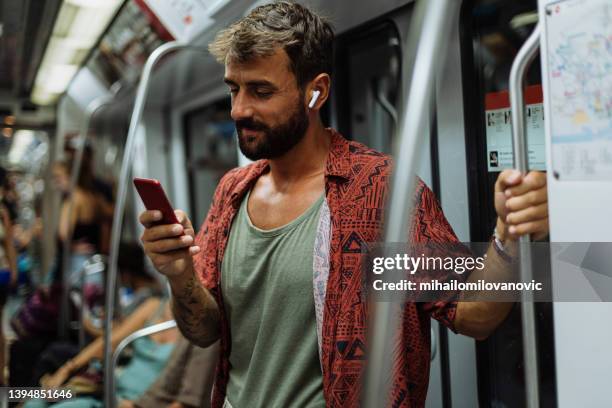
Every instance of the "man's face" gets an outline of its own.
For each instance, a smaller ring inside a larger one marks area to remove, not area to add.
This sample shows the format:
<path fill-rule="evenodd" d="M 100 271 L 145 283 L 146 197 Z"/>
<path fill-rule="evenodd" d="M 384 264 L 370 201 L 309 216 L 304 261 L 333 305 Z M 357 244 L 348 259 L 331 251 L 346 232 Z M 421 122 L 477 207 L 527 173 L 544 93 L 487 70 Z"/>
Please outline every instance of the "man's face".
<path fill-rule="evenodd" d="M 226 63 L 225 82 L 229 85 L 232 98 L 231 118 L 235 121 L 241 152 L 251 160 L 279 158 L 302 140 L 309 125 L 309 120 L 304 102 L 304 95 L 298 88 L 295 76 L 289 69 L 289 59 L 284 50 L 280 49 L 270 57 L 257 58 L 244 63 L 230 62 Z"/>

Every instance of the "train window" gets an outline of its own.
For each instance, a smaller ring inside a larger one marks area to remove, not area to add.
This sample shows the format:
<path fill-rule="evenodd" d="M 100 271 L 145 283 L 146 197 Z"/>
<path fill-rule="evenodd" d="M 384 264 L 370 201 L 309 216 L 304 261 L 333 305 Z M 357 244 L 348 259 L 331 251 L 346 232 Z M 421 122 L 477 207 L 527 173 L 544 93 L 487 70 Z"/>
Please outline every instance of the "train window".
<path fill-rule="evenodd" d="M 398 115 L 396 109 L 401 81 L 400 70 L 401 55 L 399 34 L 393 23 L 386 21 L 366 30 L 359 30 L 359 34 L 349 33 L 339 37 L 336 53 L 337 78 L 338 88 L 336 101 L 338 114 L 338 128 L 344 135 L 385 153 L 391 153 L 392 136 L 397 125 Z"/>
<path fill-rule="evenodd" d="M 503 168 L 512 166 L 512 155 L 508 85 L 511 66 L 518 51 L 537 23 L 537 0 L 472 0 L 463 4 L 461 19 L 461 33 L 465 122 L 476 125 L 466 127 L 466 141 L 469 181 L 471 240 L 476 241 L 488 241 L 496 218 L 493 200 L 494 183 L 499 173 Z M 487 341 L 478 343 L 477 350 L 479 398 L 481 406 L 525 406 L 525 381 L 523 372 L 521 320 L 518 304 L 509 317 Z M 540 370 L 540 398 L 542 407 L 556 406 L 552 305 L 543 303 L 536 304 L 539 366 Z M 527 130 L 531 169 L 545 169 L 543 119 L 540 65 L 537 58 L 528 71 L 525 95 L 528 119 Z"/>
<path fill-rule="evenodd" d="M 201 225 L 210 206 L 215 189 L 222 176 L 229 170 L 237 166 L 238 162 L 236 138 L 234 136 L 235 129 L 234 124 L 230 117 L 231 106 L 229 97 L 224 99 L 207 106 L 188 113 L 184 116 L 184 133 L 187 158 L 186 164 L 189 182 L 191 215 L 195 225 Z"/>

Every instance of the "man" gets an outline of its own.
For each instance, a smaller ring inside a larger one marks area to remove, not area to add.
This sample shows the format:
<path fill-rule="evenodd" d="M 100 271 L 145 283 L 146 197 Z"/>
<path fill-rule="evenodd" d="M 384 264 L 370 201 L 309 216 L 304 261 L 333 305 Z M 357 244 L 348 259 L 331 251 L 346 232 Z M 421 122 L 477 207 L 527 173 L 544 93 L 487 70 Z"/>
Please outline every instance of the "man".
<path fill-rule="evenodd" d="M 209 49 L 225 67 L 225 80 L 232 95 L 232 111 L 242 152 L 256 163 L 226 173 L 217 188 L 210 211 L 196 239 L 192 225 L 183 212 L 177 211 L 181 225 L 154 226 L 162 215 L 152 210 L 141 214 L 144 248 L 159 271 L 168 277 L 174 296 L 174 311 L 179 326 L 187 338 L 203 347 L 221 339 L 221 352 L 212 404 L 217 407 L 358 406 L 363 378 L 367 312 L 363 295 L 361 266 L 364 260 L 359 247 L 381 240 L 391 167 L 390 158 L 357 143 L 351 142 L 321 124 L 319 111 L 330 95 L 333 33 L 328 23 L 305 7 L 285 1 L 259 7 L 219 34 Z M 506 316 L 511 305 L 502 303 L 450 302 L 406 303 L 395 350 L 391 397 L 394 406 L 419 407 L 424 405 L 429 371 L 430 315 L 457 332 L 484 339 Z M 521 174 L 509 171 L 501 174 L 496 184 L 497 246 L 491 246 L 484 274 L 505 266 L 503 245 L 523 234 L 547 235 L 545 176 L 539 173 Z M 410 238 L 415 242 L 458 242 L 430 190 L 419 180 Z"/>

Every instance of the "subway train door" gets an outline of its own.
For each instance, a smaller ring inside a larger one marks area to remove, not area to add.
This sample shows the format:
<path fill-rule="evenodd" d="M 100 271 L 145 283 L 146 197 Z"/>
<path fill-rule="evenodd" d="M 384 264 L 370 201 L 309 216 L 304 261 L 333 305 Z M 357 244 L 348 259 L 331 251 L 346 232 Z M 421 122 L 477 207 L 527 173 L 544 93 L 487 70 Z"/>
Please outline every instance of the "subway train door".
<path fill-rule="evenodd" d="M 462 51 L 462 67 L 465 117 L 466 129 L 466 140 L 469 181 L 470 236 L 472 241 L 485 242 L 490 239 L 496 218 L 493 201 L 494 182 L 502 170 L 513 166 L 508 85 L 511 66 L 517 53 L 538 21 L 537 0 L 504 1 L 500 0 L 475 0 L 464 2 L 460 18 Z M 479 406 L 512 407 L 525 406 L 525 383 L 520 305 L 516 303 L 508 319 L 487 340 L 477 343 Z M 540 373 L 539 390 L 541 407 L 557 407 L 555 373 L 555 349 L 553 325 L 553 309 L 551 303 L 535 303 L 538 364 Z M 545 170 L 546 166 L 540 59 L 536 58 L 527 74 L 525 91 L 527 132 L 530 169 Z"/>

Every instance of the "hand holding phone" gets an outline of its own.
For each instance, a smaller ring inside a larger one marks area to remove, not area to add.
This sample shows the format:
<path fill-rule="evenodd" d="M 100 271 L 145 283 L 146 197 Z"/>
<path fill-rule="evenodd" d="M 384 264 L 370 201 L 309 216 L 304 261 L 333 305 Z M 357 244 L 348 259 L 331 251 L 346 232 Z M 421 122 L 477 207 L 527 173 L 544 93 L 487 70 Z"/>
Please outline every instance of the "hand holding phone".
<path fill-rule="evenodd" d="M 133 182 L 147 210 L 156 210 L 162 212 L 162 219 L 157 224 L 180 224 L 169 201 L 159 181 L 154 179 L 138 178 L 134 178 Z"/>
<path fill-rule="evenodd" d="M 146 228 L 141 238 L 146 255 L 150 258 L 157 270 L 169 278 L 182 277 L 182 279 L 193 275 L 193 265 L 192 256 L 200 252 L 200 248 L 195 245 L 195 231 L 186 214 L 180 210 L 175 212 L 161 186 L 157 180 L 135 178 L 134 183 L 144 203 L 147 210 L 140 215 L 140 222 Z M 157 211 L 161 212 L 161 216 L 155 213 Z"/>

